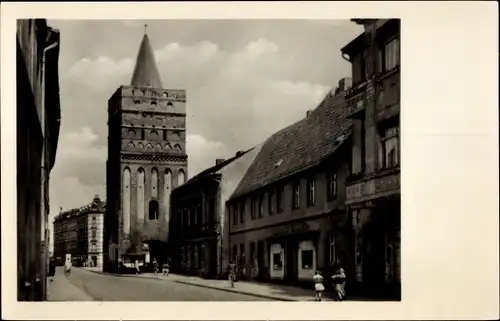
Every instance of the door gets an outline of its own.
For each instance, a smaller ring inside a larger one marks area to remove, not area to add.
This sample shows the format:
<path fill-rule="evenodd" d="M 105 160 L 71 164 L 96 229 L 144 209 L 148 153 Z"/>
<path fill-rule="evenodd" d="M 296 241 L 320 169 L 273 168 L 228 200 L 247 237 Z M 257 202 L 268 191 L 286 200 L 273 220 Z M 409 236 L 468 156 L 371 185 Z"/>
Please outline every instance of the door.
<path fill-rule="evenodd" d="M 97 256 L 92 256 L 92 259 L 93 267 L 97 267 Z"/>
<path fill-rule="evenodd" d="M 298 279 L 297 276 L 298 271 L 297 267 L 298 261 L 298 247 L 296 243 L 292 241 L 288 241 L 285 246 L 285 280 L 288 282 L 294 282 Z"/>
<path fill-rule="evenodd" d="M 258 277 L 260 278 L 263 276 L 264 260 L 264 245 L 263 241 L 258 241 L 257 246 L 257 262 L 259 273 Z"/>
<path fill-rule="evenodd" d="M 384 283 L 385 279 L 385 236 L 383 228 L 377 228 L 375 224 L 371 224 L 364 227 L 363 232 L 363 281 L 369 287 L 375 289 Z"/>

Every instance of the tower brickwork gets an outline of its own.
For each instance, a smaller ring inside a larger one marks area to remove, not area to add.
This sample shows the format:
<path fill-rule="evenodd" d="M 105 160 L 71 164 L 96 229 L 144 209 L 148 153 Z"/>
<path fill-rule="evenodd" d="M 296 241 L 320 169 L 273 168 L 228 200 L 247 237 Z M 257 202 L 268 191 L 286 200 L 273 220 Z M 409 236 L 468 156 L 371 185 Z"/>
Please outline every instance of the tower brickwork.
<path fill-rule="evenodd" d="M 172 189 L 183 183 L 187 177 L 186 128 L 186 91 L 159 88 L 162 84 L 148 37 L 145 35 L 141 44 L 134 72 L 130 86 L 120 86 L 108 102 L 108 150 L 107 173 L 107 208 L 105 220 L 105 250 L 108 263 L 113 266 L 126 254 L 143 254 L 146 264 L 154 257 L 159 260 L 166 257 L 170 215 L 170 194 Z"/>

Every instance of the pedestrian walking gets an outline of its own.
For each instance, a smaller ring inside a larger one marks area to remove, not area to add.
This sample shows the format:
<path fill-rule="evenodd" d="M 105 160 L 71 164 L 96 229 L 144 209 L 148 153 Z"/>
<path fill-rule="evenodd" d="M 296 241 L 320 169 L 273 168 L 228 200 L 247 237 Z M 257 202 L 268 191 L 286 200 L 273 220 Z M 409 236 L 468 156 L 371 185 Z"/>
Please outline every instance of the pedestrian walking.
<path fill-rule="evenodd" d="M 345 272 L 343 268 L 339 268 L 336 272 L 332 277 L 332 281 L 337 299 L 341 301 L 345 300 L 346 295 L 345 288 L 346 280 L 346 276 Z"/>
<path fill-rule="evenodd" d="M 164 275 L 168 276 L 169 272 L 169 264 L 170 263 L 167 262 L 163 263 L 162 270 L 163 276 L 166 276 Z"/>
<path fill-rule="evenodd" d="M 65 265 L 65 275 L 68 276 L 69 276 L 71 272 L 72 264 L 71 260 L 66 260 Z"/>
<path fill-rule="evenodd" d="M 140 269 L 138 260 L 136 259 L 134 264 L 135 266 L 137 276 L 138 275 L 140 274 Z"/>
<path fill-rule="evenodd" d="M 313 280 L 315 284 L 315 288 L 316 294 L 315 299 L 320 302 L 322 301 L 322 294 L 325 289 L 323 283 L 323 277 L 319 271 L 316 271 L 313 277 Z"/>
<path fill-rule="evenodd" d="M 159 269 L 159 265 L 155 257 L 153 260 L 154 275 L 156 276 L 158 273 Z"/>
<path fill-rule="evenodd" d="M 234 288 L 234 284 L 236 277 L 236 266 L 234 262 L 232 261 L 231 261 L 228 266 L 229 270 L 228 272 L 230 283 L 232 288 Z"/>
<path fill-rule="evenodd" d="M 49 278 L 51 282 L 54 280 L 55 272 L 56 267 L 54 258 L 50 258 L 49 265 Z"/>

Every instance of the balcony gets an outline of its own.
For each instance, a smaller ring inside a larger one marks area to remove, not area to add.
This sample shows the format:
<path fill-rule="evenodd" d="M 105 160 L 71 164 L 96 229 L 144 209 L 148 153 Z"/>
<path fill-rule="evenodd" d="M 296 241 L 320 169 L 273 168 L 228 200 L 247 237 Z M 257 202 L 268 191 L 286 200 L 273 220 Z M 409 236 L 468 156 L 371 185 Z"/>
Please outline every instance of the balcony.
<path fill-rule="evenodd" d="M 381 122 L 394 117 L 399 117 L 400 111 L 400 69 L 398 65 L 397 67 L 391 70 L 377 76 L 378 90 L 376 107 L 377 122 Z"/>
<path fill-rule="evenodd" d="M 394 195 L 400 194 L 400 169 L 398 168 L 386 169 L 369 176 L 364 177 L 359 179 L 346 182 L 346 205 L 350 205 L 362 202 L 369 201 Z"/>

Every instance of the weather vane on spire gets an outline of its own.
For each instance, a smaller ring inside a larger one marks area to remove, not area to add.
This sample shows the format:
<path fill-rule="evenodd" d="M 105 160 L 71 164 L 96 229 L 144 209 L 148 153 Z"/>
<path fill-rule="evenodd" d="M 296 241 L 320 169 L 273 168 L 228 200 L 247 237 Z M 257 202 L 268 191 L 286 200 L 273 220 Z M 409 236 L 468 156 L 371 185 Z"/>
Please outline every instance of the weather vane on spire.
<path fill-rule="evenodd" d="M 147 34 L 147 29 L 148 25 L 146 24 L 145 23 L 144 28 L 145 34 Z"/>

